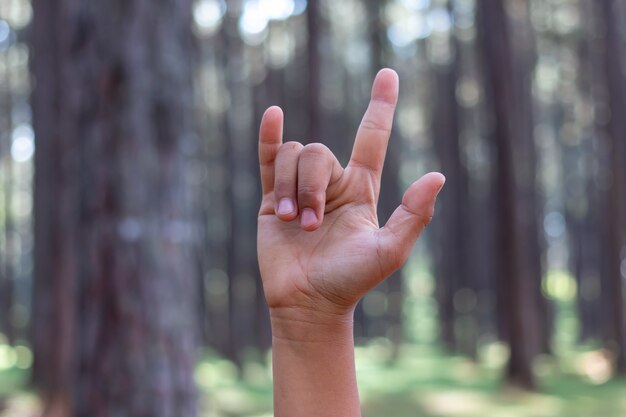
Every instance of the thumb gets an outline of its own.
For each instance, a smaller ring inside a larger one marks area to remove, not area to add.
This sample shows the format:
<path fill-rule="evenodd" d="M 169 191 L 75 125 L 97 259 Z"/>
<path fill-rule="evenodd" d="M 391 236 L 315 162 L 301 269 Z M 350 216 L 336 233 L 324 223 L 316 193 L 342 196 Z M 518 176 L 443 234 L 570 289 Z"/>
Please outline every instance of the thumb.
<path fill-rule="evenodd" d="M 391 272 L 401 267 L 408 257 L 413 245 L 425 227 L 431 221 L 434 211 L 436 197 L 445 183 L 445 177 L 439 173 L 432 172 L 425 175 L 411 185 L 404 194 L 401 205 L 396 209 L 384 227 L 379 232 L 379 253 L 384 254 L 385 259 L 381 259 Z"/>

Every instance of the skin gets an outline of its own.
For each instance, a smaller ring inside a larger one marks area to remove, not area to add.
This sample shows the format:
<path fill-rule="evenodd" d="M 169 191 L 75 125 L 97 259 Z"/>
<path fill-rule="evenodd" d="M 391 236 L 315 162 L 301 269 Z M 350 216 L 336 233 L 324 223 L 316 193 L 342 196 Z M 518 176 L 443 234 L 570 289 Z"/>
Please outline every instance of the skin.
<path fill-rule="evenodd" d="M 436 196 L 446 180 L 439 172 L 426 174 L 407 189 L 400 204 L 384 227 L 379 227 L 376 211 L 380 188 L 381 176 L 398 96 L 398 76 L 393 70 L 383 69 L 377 75 L 372 88 L 371 100 L 358 130 L 350 162 L 343 169 L 329 148 L 317 143 L 304 146 L 296 142 L 282 143 L 283 113 L 279 107 L 271 107 L 265 112 L 260 126 L 259 155 L 263 194 L 258 220 L 258 257 L 265 295 L 270 310 L 273 343 L 274 409 L 275 417 L 352 417 L 361 416 L 354 364 L 353 315 L 356 304 L 370 290 L 404 264 L 414 243 L 433 215 Z"/>

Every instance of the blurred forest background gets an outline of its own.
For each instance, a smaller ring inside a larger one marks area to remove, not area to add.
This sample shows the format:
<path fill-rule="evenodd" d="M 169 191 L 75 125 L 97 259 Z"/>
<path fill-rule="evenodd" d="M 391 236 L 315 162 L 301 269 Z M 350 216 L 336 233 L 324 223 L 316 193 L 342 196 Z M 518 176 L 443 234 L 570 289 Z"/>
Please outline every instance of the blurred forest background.
<path fill-rule="evenodd" d="M 401 94 L 384 174 L 380 211 L 381 225 L 397 205 L 406 186 L 428 170 L 440 170 L 448 178 L 434 219 L 406 267 L 366 297 L 356 311 L 357 361 L 365 416 L 626 416 L 626 97 L 626 0 L 139 0 L 111 2 L 0 0 L 0 416 L 271 416 L 270 333 L 256 262 L 256 213 L 260 202 L 256 153 L 256 129 L 266 106 L 279 104 L 286 112 L 285 140 L 325 142 L 345 163 L 376 72 L 387 65 L 400 74 Z"/>

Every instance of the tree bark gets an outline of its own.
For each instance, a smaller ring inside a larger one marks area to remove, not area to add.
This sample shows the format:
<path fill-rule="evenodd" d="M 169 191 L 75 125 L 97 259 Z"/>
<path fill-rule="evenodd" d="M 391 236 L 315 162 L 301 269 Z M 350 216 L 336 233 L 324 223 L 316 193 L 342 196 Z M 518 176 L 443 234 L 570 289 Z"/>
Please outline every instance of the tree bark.
<path fill-rule="evenodd" d="M 4 178 L 1 184 L 3 197 L 4 212 L 3 225 L 4 242 L 3 250 L 0 254 L 0 331 L 6 338 L 10 345 L 14 345 L 16 335 L 12 320 L 12 312 L 14 303 L 16 246 L 15 241 L 15 223 L 13 209 L 13 204 L 15 173 L 15 169 L 11 154 L 13 122 L 12 117 L 13 104 L 11 75 L 11 71 L 5 69 L 5 76 L 3 82 L 6 89 L 2 98 L 2 123 L 5 130 L 6 143 L 0 142 L 0 158 L 7 160 L 2 168 Z M 9 68 L 9 60 L 5 55 L 5 68 Z M 1 154 L 6 150 L 6 155 Z"/>
<path fill-rule="evenodd" d="M 626 74 L 623 62 L 625 54 L 625 44 L 619 28 L 624 14 L 624 4 L 616 0 L 603 0 L 597 3 L 600 8 L 605 30 L 604 35 L 603 56 L 608 104 L 611 112 L 606 131 L 608 140 L 607 147 L 610 153 L 611 175 L 607 194 L 608 200 L 607 224 L 609 283 L 612 327 L 611 331 L 612 347 L 617 359 L 617 372 L 626 376 L 626 308 L 624 304 L 625 293 L 624 274 L 622 264 L 626 264 L 626 256 L 623 252 L 626 245 L 626 122 L 623 116 L 626 112 Z"/>
<path fill-rule="evenodd" d="M 434 88 L 433 95 L 433 132 L 435 139 L 435 148 L 442 173 L 447 177 L 445 189 L 438 198 L 441 202 L 438 209 L 439 212 L 434 227 L 437 243 L 435 251 L 436 290 L 439 316 L 440 338 L 442 344 L 451 353 L 462 353 L 474 355 L 466 342 L 456 334 L 457 322 L 457 311 L 454 305 L 454 297 L 461 289 L 468 289 L 472 273 L 469 263 L 468 243 L 469 235 L 469 211 L 468 174 L 462 160 L 462 150 L 460 142 L 461 128 L 461 116 L 456 96 L 460 62 L 458 46 L 452 30 L 448 40 L 451 56 L 450 62 L 433 65 Z M 451 3 L 447 2 L 448 12 L 452 13 Z"/>
<path fill-rule="evenodd" d="M 507 382 L 525 389 L 534 389 L 535 383 L 532 368 L 533 359 L 538 350 L 537 338 L 540 332 L 537 314 L 536 280 L 540 282 L 540 261 L 536 247 L 537 236 L 534 200 L 535 187 L 533 127 L 532 120 L 528 61 L 519 55 L 529 52 L 523 47 L 516 50 L 511 23 L 503 2 L 495 0 L 482 0 L 478 3 L 479 17 L 479 33 L 485 73 L 487 99 L 491 107 L 491 134 L 494 142 L 496 174 L 498 252 L 496 256 L 498 264 L 499 305 L 498 310 L 502 313 L 504 336 L 509 346 L 510 356 L 506 371 Z M 526 2 L 522 1 L 517 10 L 528 10 Z"/>
<path fill-rule="evenodd" d="M 142 0 L 107 3 L 86 3 L 76 0 L 66 0 L 53 4 L 44 0 L 34 0 L 34 113 L 37 144 L 35 191 L 36 272 L 34 313 L 35 329 L 35 381 L 43 395 L 46 416 L 197 416 L 196 392 L 193 376 L 197 335 L 194 268 L 191 255 L 195 239 L 191 192 L 184 164 L 197 145 L 192 129 L 191 59 L 193 53 L 190 1 L 161 0 L 157 2 Z"/>

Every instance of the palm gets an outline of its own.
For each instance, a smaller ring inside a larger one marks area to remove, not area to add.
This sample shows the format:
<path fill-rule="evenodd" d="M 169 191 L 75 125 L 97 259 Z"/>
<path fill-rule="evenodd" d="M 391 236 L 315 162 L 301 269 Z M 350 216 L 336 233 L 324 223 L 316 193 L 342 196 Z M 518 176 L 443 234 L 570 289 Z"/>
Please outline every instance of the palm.
<path fill-rule="evenodd" d="M 325 212 L 323 224 L 314 232 L 305 232 L 297 222 L 285 222 L 277 218 L 273 212 L 261 214 L 259 218 L 259 256 L 262 277 L 267 277 L 265 284 L 268 301 L 272 302 L 276 299 L 294 299 L 292 294 L 285 294 L 296 291 L 309 295 L 319 295 L 332 302 L 349 305 L 357 301 L 368 289 L 386 276 L 389 262 L 382 262 L 378 259 L 381 253 L 378 237 L 379 230 L 374 202 L 364 200 L 363 196 L 373 195 L 363 184 L 368 184 L 359 177 L 370 176 L 368 172 L 348 168 L 342 180 L 327 190 L 327 205 L 330 209 Z M 273 195 L 268 195 L 267 207 L 274 207 Z M 342 194 L 345 189 L 351 190 Z"/>
<path fill-rule="evenodd" d="M 384 228 L 379 228 L 376 211 L 380 180 L 397 94 L 397 76 L 388 70 L 379 74 L 373 88 L 371 101 L 358 133 L 350 163 L 344 170 L 329 150 L 321 145 L 282 144 L 282 113 L 276 108 L 267 111 L 261 126 L 259 154 L 263 187 L 263 197 L 258 222 L 258 256 L 265 294 L 270 307 L 292 307 L 321 308 L 321 304 L 341 308 L 350 308 L 369 290 L 401 265 L 408 255 L 411 246 L 431 216 L 435 196 L 443 183 L 441 174 L 427 175 L 412 185 L 404 196 L 402 205 L 398 208 Z M 281 212 L 280 203 L 289 199 L 291 211 Z"/>

